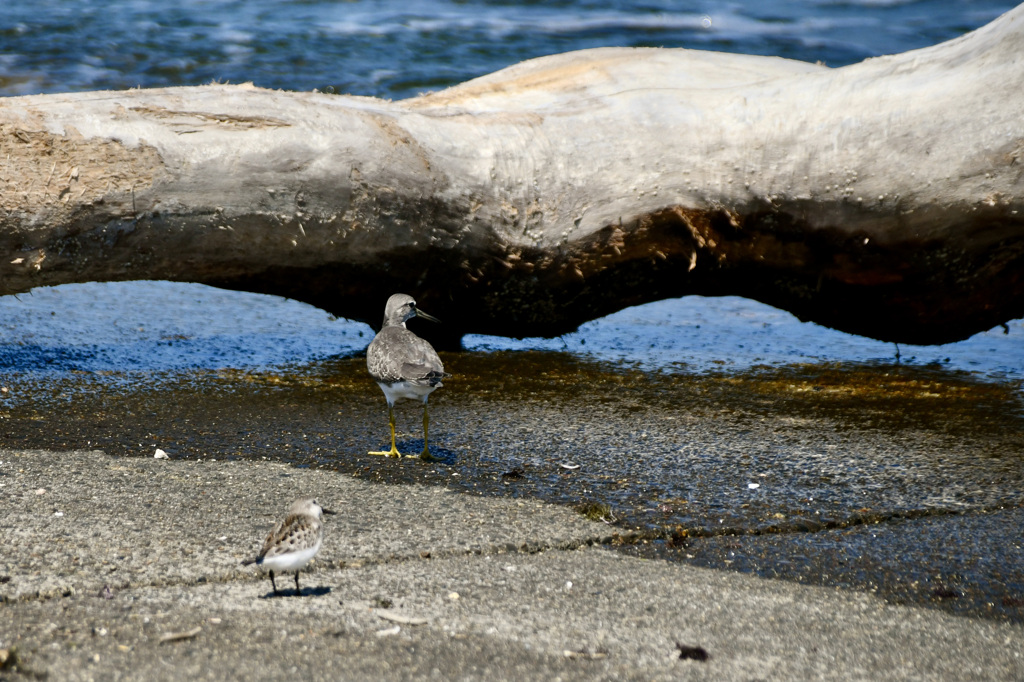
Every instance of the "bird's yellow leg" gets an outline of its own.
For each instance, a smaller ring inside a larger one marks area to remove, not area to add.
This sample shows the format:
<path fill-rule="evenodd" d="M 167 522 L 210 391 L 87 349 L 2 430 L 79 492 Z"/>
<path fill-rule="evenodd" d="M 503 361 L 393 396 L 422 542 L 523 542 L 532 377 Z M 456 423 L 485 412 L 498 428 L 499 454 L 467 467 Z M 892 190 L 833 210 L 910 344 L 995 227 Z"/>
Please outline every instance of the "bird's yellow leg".
<path fill-rule="evenodd" d="M 396 420 L 393 406 L 389 406 L 389 421 L 391 437 L 391 451 L 371 451 L 367 454 L 374 455 L 378 455 L 401 458 L 401 455 L 396 446 L 396 434 L 395 430 L 396 424 Z"/>
<path fill-rule="evenodd" d="M 424 438 L 424 442 L 423 449 L 418 458 L 425 461 L 433 461 L 435 458 L 429 453 L 428 444 L 428 431 L 429 421 L 427 403 L 424 402 L 423 428 Z"/>

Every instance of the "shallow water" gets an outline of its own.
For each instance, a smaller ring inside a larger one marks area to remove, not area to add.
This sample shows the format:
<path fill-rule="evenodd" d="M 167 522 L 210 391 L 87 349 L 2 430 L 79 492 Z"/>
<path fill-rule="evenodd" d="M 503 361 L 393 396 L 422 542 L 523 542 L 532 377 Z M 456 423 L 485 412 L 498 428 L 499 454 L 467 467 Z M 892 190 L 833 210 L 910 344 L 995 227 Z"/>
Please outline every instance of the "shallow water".
<path fill-rule="evenodd" d="M 311 306 L 277 297 L 221 290 L 201 285 L 164 282 L 111 282 L 41 288 L 16 296 L 0 297 L 0 370 L 38 373 L 134 371 L 151 372 L 192 369 L 255 369 L 307 364 L 329 357 L 362 354 L 374 332 L 365 324 L 335 318 Z M 848 363 L 886 367 L 893 363 L 942 369 L 1018 386 L 1024 375 L 1024 321 L 1016 320 L 961 342 L 937 346 L 896 345 L 854 336 L 800 321 L 789 313 L 739 297 L 710 298 L 691 296 L 629 308 L 582 326 L 577 332 L 553 339 L 510 339 L 477 335 L 464 337 L 463 346 L 470 351 L 550 351 L 580 358 L 648 371 L 746 371 L 757 367 L 801 364 Z"/>

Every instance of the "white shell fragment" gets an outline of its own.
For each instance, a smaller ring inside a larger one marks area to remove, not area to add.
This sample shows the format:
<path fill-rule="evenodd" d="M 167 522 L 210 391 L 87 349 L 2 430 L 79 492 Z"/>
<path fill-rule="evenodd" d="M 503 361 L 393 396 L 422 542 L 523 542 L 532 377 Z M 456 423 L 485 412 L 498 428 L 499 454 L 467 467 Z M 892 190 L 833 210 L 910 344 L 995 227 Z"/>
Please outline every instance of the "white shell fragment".
<path fill-rule="evenodd" d="M 185 640 L 193 638 L 201 632 L 203 628 L 197 626 L 189 630 L 180 632 L 171 632 L 161 635 L 159 641 L 161 644 L 166 643 Z"/>
<path fill-rule="evenodd" d="M 411 616 L 391 610 L 380 609 L 375 611 L 376 615 L 381 618 L 393 622 L 405 625 L 415 626 L 427 624 L 429 619 L 421 617 Z"/>

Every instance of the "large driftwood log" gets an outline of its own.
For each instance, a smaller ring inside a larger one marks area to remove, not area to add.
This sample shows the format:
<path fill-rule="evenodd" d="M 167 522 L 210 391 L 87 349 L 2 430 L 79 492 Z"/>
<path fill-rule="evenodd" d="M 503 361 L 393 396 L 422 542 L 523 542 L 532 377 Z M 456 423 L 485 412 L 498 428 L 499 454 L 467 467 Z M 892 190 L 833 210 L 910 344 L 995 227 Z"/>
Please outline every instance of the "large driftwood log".
<path fill-rule="evenodd" d="M 1024 5 L 979 30 L 938 46 L 836 69 L 783 59 L 672 49 L 596 49 L 533 60 L 447 90 L 399 102 L 228 85 L 19 97 L 0 100 L 0 295 L 69 282 L 144 279 L 188 281 L 292 297 L 345 317 L 378 324 L 386 297 L 397 290 L 411 293 L 454 334 L 556 335 L 628 305 L 688 294 L 741 294 L 831 327 L 884 340 L 924 343 L 952 342 L 1024 314 Z"/>

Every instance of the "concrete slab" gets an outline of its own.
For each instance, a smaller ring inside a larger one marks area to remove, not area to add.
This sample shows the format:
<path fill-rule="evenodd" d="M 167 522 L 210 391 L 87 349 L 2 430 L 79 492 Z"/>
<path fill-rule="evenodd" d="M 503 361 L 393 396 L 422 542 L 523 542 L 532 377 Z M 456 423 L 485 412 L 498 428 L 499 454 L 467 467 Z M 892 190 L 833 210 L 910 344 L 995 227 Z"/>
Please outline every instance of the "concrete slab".
<path fill-rule="evenodd" d="M 9 521 L 7 551 L 0 558 L 0 648 L 9 654 L 0 677 L 47 675 L 49 679 L 360 679 L 891 680 L 1024 680 L 1024 627 L 953 616 L 922 609 L 890 606 L 874 596 L 628 557 L 594 545 L 611 541 L 610 529 L 562 508 L 532 502 L 475 497 L 427 487 L 374 485 L 332 472 L 293 468 L 270 462 L 194 462 L 113 458 L 97 452 L 2 451 L 0 457 L 0 515 Z M 299 596 L 270 597 L 269 582 L 237 563 L 256 549 L 263 533 L 295 496 L 315 494 L 342 513 L 329 519 L 324 547 Z M 679 645 L 708 653 L 708 660 L 681 659 Z"/>

